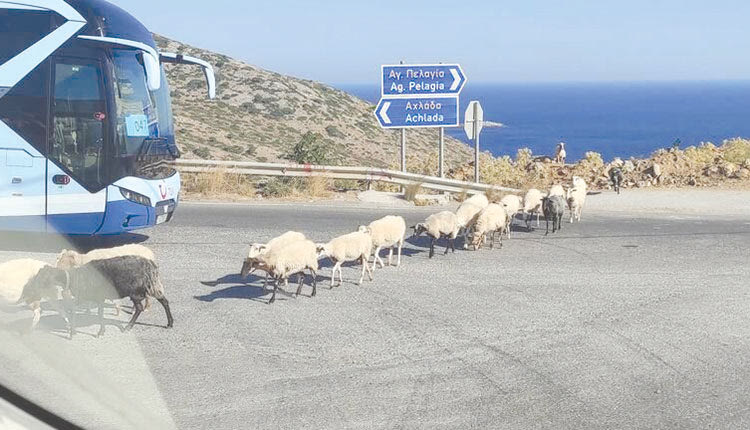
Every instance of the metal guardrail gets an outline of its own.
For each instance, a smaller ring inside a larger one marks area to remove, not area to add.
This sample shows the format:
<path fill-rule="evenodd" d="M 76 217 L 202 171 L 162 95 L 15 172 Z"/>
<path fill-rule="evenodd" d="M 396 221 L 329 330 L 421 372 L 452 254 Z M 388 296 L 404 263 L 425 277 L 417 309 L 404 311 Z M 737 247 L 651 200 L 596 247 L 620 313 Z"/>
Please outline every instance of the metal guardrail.
<path fill-rule="evenodd" d="M 346 179 L 366 181 L 377 181 L 400 185 L 408 185 L 416 183 L 420 183 L 422 187 L 439 191 L 456 192 L 484 192 L 491 190 L 520 193 L 518 189 L 478 183 L 467 182 L 412 173 L 408 173 L 392 170 L 368 167 L 346 166 L 330 166 L 303 164 L 291 164 L 233 161 L 200 160 L 196 159 L 178 159 L 173 163 L 180 172 L 196 173 L 207 172 L 220 169 L 227 173 L 247 175 L 292 177 L 323 176 L 333 179 Z"/>

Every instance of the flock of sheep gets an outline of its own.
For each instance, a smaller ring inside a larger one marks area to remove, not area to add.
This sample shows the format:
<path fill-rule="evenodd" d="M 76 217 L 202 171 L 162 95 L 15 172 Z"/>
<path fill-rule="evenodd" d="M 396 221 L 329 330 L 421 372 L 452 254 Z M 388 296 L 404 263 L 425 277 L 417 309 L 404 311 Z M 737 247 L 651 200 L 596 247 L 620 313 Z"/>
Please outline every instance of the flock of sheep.
<path fill-rule="evenodd" d="M 98 336 L 105 332 L 103 313 L 105 302 L 112 300 L 119 315 L 118 299 L 128 298 L 132 301 L 134 312 L 125 330 L 132 328 L 141 313 L 150 306 L 149 298 L 155 298 L 165 310 L 168 328 L 172 327 L 173 319 L 160 277 L 154 253 L 144 245 L 125 245 L 113 248 L 99 249 L 82 254 L 69 250 L 62 250 L 54 266 L 32 259 L 19 259 L 0 264 L 0 301 L 28 305 L 34 313 L 30 330 L 35 328 L 41 317 L 41 301 L 48 301 L 66 321 L 70 337 L 75 333 L 74 317 L 78 308 L 85 303 L 93 303 L 97 306 L 100 326 Z M 266 272 L 265 289 L 270 276 L 274 281 L 274 288 L 269 303 L 273 303 L 280 283 L 286 284 L 291 275 L 298 274 L 297 296 L 304 283 L 304 272 L 309 271 L 312 276 L 312 296 L 316 296 L 316 279 L 320 258 L 328 258 L 334 264 L 331 273 L 331 289 L 336 283 L 336 274 L 339 273 L 339 286 L 343 281 L 341 266 L 346 262 L 356 261 L 362 265 L 360 285 L 367 274 L 371 281 L 377 265 L 386 266 L 379 253 L 383 249 L 389 249 L 388 265 L 392 265 L 393 253 L 397 250 L 396 267 L 401 264 L 401 253 L 407 229 L 404 217 L 389 215 L 362 226 L 355 231 L 335 238 L 326 243 L 313 243 L 301 232 L 289 231 L 265 243 L 252 243 L 240 273 L 243 278 L 257 270 Z M 429 257 L 433 257 L 437 239 L 447 238 L 445 253 L 455 249 L 455 240 L 460 234 L 464 240 L 464 248 L 480 249 L 489 237 L 489 248 L 495 247 L 496 235 L 501 247 L 503 235 L 510 237 L 512 220 L 522 212 L 528 229 L 535 213 L 538 227 L 541 214 L 546 218 L 548 235 L 551 220 L 553 233 L 560 229 L 565 206 L 570 209 L 570 222 L 579 221 L 587 193 L 586 181 L 576 176 L 567 191 L 560 185 L 554 185 L 547 194 L 531 188 L 522 199 L 515 195 L 506 195 L 498 202 L 489 202 L 485 195 L 478 194 L 464 200 L 455 212 L 444 211 L 428 216 L 425 221 L 412 226 L 414 236 L 426 235 L 431 238 Z M 370 259 L 374 248 L 374 257 L 370 266 Z"/>

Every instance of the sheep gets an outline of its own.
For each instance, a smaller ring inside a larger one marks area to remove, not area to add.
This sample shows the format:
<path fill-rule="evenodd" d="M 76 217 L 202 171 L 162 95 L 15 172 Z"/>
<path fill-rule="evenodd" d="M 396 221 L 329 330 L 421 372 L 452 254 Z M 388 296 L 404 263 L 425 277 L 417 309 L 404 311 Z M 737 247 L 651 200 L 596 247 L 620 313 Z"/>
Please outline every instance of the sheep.
<path fill-rule="evenodd" d="M 129 244 L 111 248 L 96 249 L 84 254 L 79 253 L 73 250 L 63 249 L 56 261 L 56 267 L 62 269 L 70 269 L 87 263 L 94 260 L 105 259 L 128 255 L 140 256 L 155 262 L 156 260 L 154 252 L 145 246 L 137 244 Z"/>
<path fill-rule="evenodd" d="M 527 229 L 530 229 L 530 222 L 534 213 L 538 214 L 537 215 L 537 227 L 539 227 L 539 223 L 540 213 L 542 210 L 542 202 L 543 196 L 542 192 L 537 189 L 532 188 L 528 190 L 524 197 L 523 212 L 527 215 L 526 219 L 526 223 Z"/>
<path fill-rule="evenodd" d="M 501 205 L 504 207 L 507 215 L 506 220 L 506 229 L 507 237 L 510 238 L 512 221 L 521 208 L 522 205 L 521 198 L 516 195 L 510 194 L 503 197 L 500 201 Z"/>
<path fill-rule="evenodd" d="M 374 254 L 372 269 L 374 271 L 379 260 L 381 267 L 385 266 L 379 255 L 380 250 L 385 247 L 389 249 L 388 264 L 390 266 L 392 262 L 393 248 L 398 246 L 398 253 L 396 266 L 399 266 L 401 261 L 401 252 L 404 241 L 406 226 L 404 218 L 400 216 L 395 216 L 389 215 L 372 222 L 367 226 L 360 226 L 358 231 L 363 232 L 369 229 L 372 239 L 373 244 L 376 248 Z"/>
<path fill-rule="evenodd" d="M 585 193 L 587 190 L 587 185 L 584 179 L 578 176 L 573 176 L 572 179 L 572 184 L 571 188 L 577 188 L 582 189 Z"/>
<path fill-rule="evenodd" d="M 494 237 L 496 232 L 500 232 L 500 245 L 502 248 L 502 231 L 508 226 L 506 221 L 508 217 L 505 208 L 500 204 L 492 204 L 487 206 L 479 215 L 477 219 L 472 237 L 472 244 L 475 250 L 479 249 L 484 241 L 487 233 L 491 233 L 490 240 L 490 248 L 494 248 Z"/>
<path fill-rule="evenodd" d="M 106 259 L 120 256 L 131 255 L 139 256 L 155 262 L 156 258 L 152 250 L 145 246 L 137 244 L 126 244 L 118 247 L 95 249 L 83 254 L 77 252 L 73 250 L 63 249 L 59 255 L 56 262 L 56 268 L 69 269 L 83 265 L 94 260 Z M 150 299 L 146 296 L 145 305 L 145 309 L 151 309 Z M 120 307 L 118 303 L 114 304 L 116 315 L 120 315 Z"/>
<path fill-rule="evenodd" d="M 576 221 L 580 222 L 581 215 L 583 206 L 585 202 L 586 197 L 586 193 L 585 189 L 577 188 L 570 188 L 567 193 L 567 203 L 570 210 L 570 223 L 574 223 L 574 217 Z"/>
<path fill-rule="evenodd" d="M 546 197 L 543 198 L 543 211 L 545 216 L 547 229 L 545 235 L 549 235 L 549 222 L 551 217 L 553 224 L 553 233 L 561 229 L 561 222 L 564 211 L 565 203 L 562 196 L 557 195 Z"/>
<path fill-rule="evenodd" d="M 0 264 L 0 302 L 19 304 L 26 301 L 21 298 L 24 288 L 32 278 L 34 278 L 41 269 L 50 265 L 41 261 L 25 258 L 13 260 Z M 44 291 L 44 295 L 38 300 L 30 300 L 25 303 L 32 309 L 33 315 L 32 321 L 29 331 L 33 331 L 40 321 L 42 309 L 41 308 L 41 298 L 48 299 L 60 314 L 67 322 L 67 316 L 59 301 L 60 297 L 59 290 L 52 288 Z"/>
<path fill-rule="evenodd" d="M 551 197 L 556 195 L 564 198 L 565 196 L 565 190 L 562 185 L 558 184 L 556 184 L 551 187 L 549 192 L 548 193 L 547 197 Z"/>
<path fill-rule="evenodd" d="M 42 267 L 48 266 L 43 261 L 25 258 L 21 259 L 11 260 L 4 263 L 0 264 L 0 301 L 11 303 L 16 303 L 21 296 L 24 287 L 30 279 L 34 277 Z"/>
<path fill-rule="evenodd" d="M 473 229 L 476 219 L 479 214 L 486 206 L 479 206 L 473 202 L 466 200 L 456 209 L 456 214 L 460 229 L 459 233 L 464 239 L 464 249 L 468 249 L 468 242 L 466 239 L 469 232 Z"/>
<path fill-rule="evenodd" d="M 168 301 L 164 295 L 164 290 L 156 263 L 150 259 L 133 255 L 126 255 L 105 259 L 93 260 L 83 265 L 69 269 L 62 269 L 55 267 L 44 267 L 26 284 L 21 298 L 27 301 L 39 301 L 44 295 L 44 291 L 56 286 L 62 286 L 64 291 L 72 297 L 97 303 L 100 326 L 97 337 L 103 335 L 105 331 L 103 312 L 104 300 L 116 300 L 128 297 L 133 303 L 135 311 L 125 330 L 131 329 L 144 309 L 142 302 L 147 296 L 153 297 L 161 303 L 167 316 L 167 328 L 173 327 L 173 319 Z M 68 323 L 71 339 L 75 331 L 73 322 L 69 319 Z"/>
<path fill-rule="evenodd" d="M 429 258 L 434 257 L 434 248 L 436 240 L 442 237 L 447 237 L 448 241 L 444 254 L 445 256 L 450 248 L 455 253 L 455 239 L 458 235 L 461 226 L 459 222 L 458 217 L 455 213 L 448 211 L 443 211 L 438 213 L 428 216 L 425 222 L 417 224 L 411 227 L 414 231 L 412 237 L 418 237 L 424 232 L 432 239 L 430 245 Z"/>
<path fill-rule="evenodd" d="M 292 243 L 307 240 L 303 233 L 292 231 L 288 231 L 274 238 L 265 244 L 261 243 L 252 243 L 248 253 L 248 257 L 243 261 L 243 265 L 240 272 L 242 278 L 244 278 L 253 271 L 258 268 L 258 261 L 257 257 L 275 248 L 280 248 Z M 268 282 L 269 273 L 267 272 L 263 285 L 263 289 L 265 290 Z"/>
<path fill-rule="evenodd" d="M 299 284 L 295 295 L 299 297 L 304 280 L 304 270 L 309 269 L 312 276 L 312 285 L 313 289 L 311 297 L 316 296 L 317 284 L 316 279 L 318 268 L 318 249 L 315 243 L 306 239 L 292 242 L 282 246 L 274 246 L 266 252 L 256 257 L 258 266 L 274 277 L 275 281 L 274 289 L 269 304 L 274 303 L 277 290 L 281 281 L 287 281 L 289 276 L 296 273 L 298 274 Z"/>
<path fill-rule="evenodd" d="M 358 284 L 361 285 L 366 271 L 371 282 L 373 279 L 373 273 L 369 266 L 369 257 L 372 251 L 373 243 L 372 237 L 368 228 L 364 231 L 358 231 L 339 236 L 324 244 L 318 244 L 317 249 L 320 257 L 328 257 L 334 264 L 331 276 L 331 288 L 333 288 L 336 271 L 338 270 L 339 274 L 339 285 L 343 284 L 343 277 L 341 266 L 344 262 L 359 260 L 363 266 L 360 278 Z"/>
<path fill-rule="evenodd" d="M 478 193 L 473 195 L 465 200 L 464 201 L 463 203 L 467 203 L 476 205 L 483 209 L 488 206 L 489 202 L 489 201 L 486 195 L 481 193 Z"/>
<path fill-rule="evenodd" d="M 564 142 L 559 142 L 556 148 L 556 152 L 555 161 L 557 163 L 565 164 L 566 155 L 565 146 Z"/>
<path fill-rule="evenodd" d="M 610 169 L 609 174 L 610 181 L 612 182 L 614 189 L 619 196 L 620 193 L 620 188 L 623 181 L 623 175 L 621 167 L 615 166 Z"/>

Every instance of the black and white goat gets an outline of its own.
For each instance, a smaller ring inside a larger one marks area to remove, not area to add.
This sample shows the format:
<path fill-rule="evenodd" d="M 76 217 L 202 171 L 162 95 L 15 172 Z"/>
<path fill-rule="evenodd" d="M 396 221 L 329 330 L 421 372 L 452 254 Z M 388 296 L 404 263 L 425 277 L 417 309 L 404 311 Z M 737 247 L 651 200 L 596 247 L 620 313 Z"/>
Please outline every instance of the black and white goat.
<path fill-rule="evenodd" d="M 173 319 L 156 264 L 151 260 L 138 256 L 130 255 L 92 261 L 81 266 L 69 269 L 61 269 L 53 267 L 44 267 L 27 283 L 22 294 L 22 299 L 28 302 L 42 299 L 49 288 L 60 287 L 72 297 L 97 303 L 100 328 L 97 336 L 103 335 L 105 329 L 103 315 L 104 301 L 130 298 L 134 307 L 134 313 L 125 330 L 131 329 L 143 310 L 143 302 L 146 297 L 153 297 L 161 303 L 165 310 L 167 318 L 167 328 L 173 327 Z M 74 323 L 69 316 L 70 337 L 74 335 Z"/>

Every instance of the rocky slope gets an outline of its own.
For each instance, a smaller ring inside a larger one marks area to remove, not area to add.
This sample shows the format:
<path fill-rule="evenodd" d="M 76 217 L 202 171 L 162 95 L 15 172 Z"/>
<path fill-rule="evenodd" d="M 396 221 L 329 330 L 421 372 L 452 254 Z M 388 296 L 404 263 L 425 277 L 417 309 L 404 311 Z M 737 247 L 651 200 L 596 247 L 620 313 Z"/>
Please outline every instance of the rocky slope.
<path fill-rule="evenodd" d="M 195 56 L 208 61 L 214 66 L 217 79 L 217 96 L 215 100 L 207 101 L 203 74 L 197 67 L 165 65 L 171 88 L 177 140 L 185 158 L 193 158 L 268 161 L 280 161 L 307 131 L 319 133 L 331 150 L 333 163 L 343 165 L 362 165 L 382 167 L 397 167 L 399 156 L 399 132 L 381 129 L 373 114 L 374 106 L 354 96 L 321 83 L 278 74 L 225 56 L 183 44 L 158 35 L 154 35 L 160 50 Z M 409 131 L 407 141 L 407 153 L 414 155 L 429 152 L 437 153 L 437 129 Z M 446 161 L 449 166 L 467 163 L 472 159 L 471 149 L 463 143 L 446 136 Z"/>

